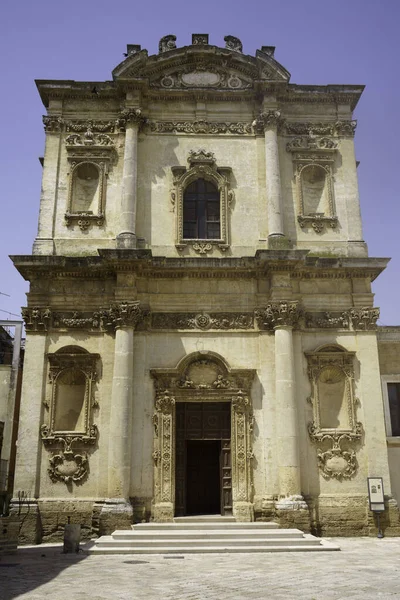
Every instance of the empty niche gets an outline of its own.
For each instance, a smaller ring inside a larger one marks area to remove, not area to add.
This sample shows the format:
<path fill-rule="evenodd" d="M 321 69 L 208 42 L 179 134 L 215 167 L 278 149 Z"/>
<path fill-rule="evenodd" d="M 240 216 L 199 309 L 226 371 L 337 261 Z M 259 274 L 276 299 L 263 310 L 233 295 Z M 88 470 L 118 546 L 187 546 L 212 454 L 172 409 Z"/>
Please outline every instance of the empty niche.
<path fill-rule="evenodd" d="M 320 373 L 318 380 L 318 390 L 320 421 L 320 427 L 323 429 L 343 429 L 347 430 L 351 428 L 349 420 L 348 394 L 346 376 L 340 367 L 332 365 L 324 368 Z"/>
<path fill-rule="evenodd" d="M 80 369 L 70 368 L 64 371 L 58 376 L 56 388 L 55 401 L 54 431 L 68 431 L 85 432 L 85 409 L 86 387 L 86 376 Z"/>
<path fill-rule="evenodd" d="M 84 162 L 77 165 L 73 172 L 72 199 L 72 211 L 75 213 L 86 212 L 93 213 L 97 213 L 100 202 L 100 175 L 98 167 L 94 163 Z"/>
<path fill-rule="evenodd" d="M 325 169 L 318 165 L 308 165 L 302 169 L 301 176 L 301 188 L 303 204 L 303 214 L 307 216 L 319 215 L 323 216 L 330 213 L 329 208 L 329 194 L 327 178 Z"/>

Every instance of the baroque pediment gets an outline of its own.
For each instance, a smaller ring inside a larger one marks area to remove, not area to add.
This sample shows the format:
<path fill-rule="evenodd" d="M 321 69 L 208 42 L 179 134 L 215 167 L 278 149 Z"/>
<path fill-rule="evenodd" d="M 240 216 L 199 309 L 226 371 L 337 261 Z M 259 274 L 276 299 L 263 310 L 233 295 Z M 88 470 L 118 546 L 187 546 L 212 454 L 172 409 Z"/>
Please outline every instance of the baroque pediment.
<path fill-rule="evenodd" d="M 143 83 L 153 89 L 170 90 L 210 89 L 243 90 L 254 88 L 255 82 L 289 82 L 290 74 L 272 56 L 263 51 L 257 51 L 255 58 L 234 50 L 208 45 L 195 45 L 161 52 L 157 55 L 148 56 L 145 50 L 130 54 L 113 70 L 113 78 L 117 81 L 135 80 Z"/>

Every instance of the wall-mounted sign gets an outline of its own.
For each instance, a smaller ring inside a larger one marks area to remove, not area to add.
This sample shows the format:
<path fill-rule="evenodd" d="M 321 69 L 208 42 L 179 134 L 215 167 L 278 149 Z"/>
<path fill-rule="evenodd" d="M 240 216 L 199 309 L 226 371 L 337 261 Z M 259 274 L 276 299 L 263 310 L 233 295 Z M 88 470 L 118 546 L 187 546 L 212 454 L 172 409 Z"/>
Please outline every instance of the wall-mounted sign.
<path fill-rule="evenodd" d="M 367 480 L 368 484 L 369 504 L 371 511 L 381 512 L 385 510 L 384 500 L 383 477 L 368 477 Z"/>

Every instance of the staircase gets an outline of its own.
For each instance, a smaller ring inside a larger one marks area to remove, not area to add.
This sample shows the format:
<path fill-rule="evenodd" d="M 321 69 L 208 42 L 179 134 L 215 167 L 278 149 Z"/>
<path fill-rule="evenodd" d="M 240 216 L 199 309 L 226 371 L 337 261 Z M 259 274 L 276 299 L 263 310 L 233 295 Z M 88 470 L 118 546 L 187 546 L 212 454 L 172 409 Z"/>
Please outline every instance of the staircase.
<path fill-rule="evenodd" d="M 178 517 L 171 523 L 142 523 L 133 525 L 131 530 L 118 530 L 109 536 L 103 536 L 96 540 L 94 546 L 88 551 L 92 554 L 163 554 L 271 552 L 340 550 L 339 546 L 305 533 L 297 529 L 279 529 L 277 524 L 269 522 L 254 522 L 250 523 L 236 522 L 233 517 L 215 516 Z"/>

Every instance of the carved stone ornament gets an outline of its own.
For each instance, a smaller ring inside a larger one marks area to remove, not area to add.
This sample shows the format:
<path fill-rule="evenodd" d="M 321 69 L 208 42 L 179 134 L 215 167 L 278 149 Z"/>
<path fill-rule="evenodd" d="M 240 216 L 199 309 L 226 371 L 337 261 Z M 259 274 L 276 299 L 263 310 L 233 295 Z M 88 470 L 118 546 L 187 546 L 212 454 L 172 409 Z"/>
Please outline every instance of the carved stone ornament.
<path fill-rule="evenodd" d="M 210 330 L 246 330 L 254 328 L 254 318 L 252 313 L 157 313 L 152 313 L 151 320 L 151 325 L 153 329 L 185 329 L 192 330 L 196 329 L 205 331 Z"/>
<path fill-rule="evenodd" d="M 102 322 L 102 317 L 100 311 L 86 312 L 74 311 L 70 312 L 54 313 L 53 316 L 53 327 L 63 329 L 74 329 L 97 330 L 101 330 Z"/>
<path fill-rule="evenodd" d="M 306 353 L 308 365 L 308 374 L 311 384 L 311 395 L 309 399 L 313 409 L 313 421 L 309 423 L 308 429 L 311 441 L 315 443 L 317 447 L 318 466 L 324 478 L 348 479 L 354 476 L 358 467 L 354 446 L 361 440 L 363 430 L 362 425 L 356 418 L 356 406 L 357 400 L 354 394 L 354 352 L 348 352 L 337 346 L 326 346 L 312 353 Z"/>
<path fill-rule="evenodd" d="M 245 135 L 252 135 L 252 128 L 250 123 L 244 122 L 211 122 L 199 119 L 201 120 L 189 121 L 164 121 L 150 122 L 149 124 L 151 132 L 162 133 L 174 133 L 197 134 L 204 134 L 211 135 L 222 134 Z"/>
<path fill-rule="evenodd" d="M 42 118 L 44 126 L 44 129 L 46 133 L 59 133 L 63 130 L 64 121 L 61 117 L 49 115 L 50 116 L 43 116 Z"/>
<path fill-rule="evenodd" d="M 339 137 L 353 137 L 355 133 L 357 121 L 336 121 L 335 123 L 297 122 L 285 122 L 283 128 L 284 132 L 290 135 L 305 135 L 330 136 L 335 135 Z"/>
<path fill-rule="evenodd" d="M 21 311 L 22 317 L 24 321 L 26 331 L 30 333 L 35 332 L 41 332 L 46 331 L 50 328 L 52 321 L 52 313 L 51 309 L 47 307 L 43 308 L 35 307 L 32 308 L 22 307 Z"/>
<path fill-rule="evenodd" d="M 82 450 L 89 445 L 95 445 L 98 435 L 98 430 L 96 425 L 92 423 L 92 411 L 97 405 L 93 397 L 93 387 L 97 379 L 97 371 L 96 366 L 100 358 L 98 354 L 91 354 L 78 347 L 66 347 L 53 354 L 48 354 L 49 366 L 50 402 L 44 402 L 49 412 L 48 423 L 41 425 L 41 438 L 45 447 L 52 450 L 52 454 L 49 458 L 49 476 L 54 482 L 61 481 L 68 484 L 72 482 L 80 483 L 87 477 L 89 468 L 89 458 L 87 452 Z M 71 388 L 70 392 L 64 393 L 67 387 Z M 71 405 L 67 405 L 73 397 Z"/>
<path fill-rule="evenodd" d="M 376 308 L 364 307 L 365 308 L 358 309 L 354 308 L 349 311 L 350 320 L 354 330 L 366 330 L 375 329 L 380 315 L 380 309 Z"/>
<path fill-rule="evenodd" d="M 155 475 L 153 518 L 157 521 L 172 521 L 175 513 L 176 455 L 176 422 L 175 407 L 178 402 L 231 402 L 231 438 L 232 472 L 233 513 L 241 520 L 252 520 L 253 516 L 252 496 L 253 492 L 252 475 L 252 447 L 253 415 L 250 391 L 255 374 L 254 370 L 230 369 L 222 358 L 212 352 L 198 352 L 184 358 L 175 369 L 155 369 L 150 371 L 155 383 L 156 394 L 155 399 L 155 410 L 152 421 L 154 428 L 154 448 L 153 455 Z"/>
<path fill-rule="evenodd" d="M 242 53 L 243 49 L 242 43 L 239 38 L 229 35 L 228 35 L 224 37 L 225 44 L 226 42 L 225 47 L 230 50 L 231 50 Z"/>
<path fill-rule="evenodd" d="M 121 111 L 120 115 L 116 122 L 119 131 L 124 132 L 129 125 L 133 125 L 138 126 L 139 130 L 146 124 L 147 120 L 143 115 L 140 108 L 129 108 Z"/>
<path fill-rule="evenodd" d="M 275 110 L 270 110 L 272 111 L 261 112 L 252 123 L 252 126 L 256 134 L 263 134 L 267 128 L 276 128 L 281 126 L 283 122 L 280 111 Z"/>
<path fill-rule="evenodd" d="M 192 34 L 192 45 L 208 45 L 209 41 L 209 35 L 207 34 Z"/>
<path fill-rule="evenodd" d="M 306 313 L 305 318 L 306 328 L 341 328 L 349 330 L 372 330 L 376 328 L 380 313 L 380 308 L 375 308 L 366 307 L 358 309 L 353 308 L 339 313 L 323 312 L 325 313 Z"/>
<path fill-rule="evenodd" d="M 159 46 L 159 53 L 163 53 L 172 50 L 176 49 L 176 39 L 177 39 L 175 35 L 166 35 L 160 39 Z"/>
<path fill-rule="evenodd" d="M 260 329 L 273 330 L 279 327 L 286 326 L 295 327 L 299 325 L 300 318 L 303 316 L 303 312 L 298 302 L 298 301 L 280 301 L 268 303 L 264 308 L 255 309 L 255 317 L 258 322 Z"/>
<path fill-rule="evenodd" d="M 149 311 L 141 305 L 140 301 L 136 301 L 132 302 L 122 302 L 113 305 L 108 309 L 101 309 L 100 316 L 104 329 L 115 329 L 123 327 L 131 327 L 135 328 L 147 315 Z"/>
<path fill-rule="evenodd" d="M 230 177 L 231 169 L 227 167 L 217 167 L 215 158 L 213 153 L 200 148 L 200 150 L 190 150 L 188 158 L 189 169 L 181 166 L 172 168 L 174 190 L 171 195 L 172 202 L 176 208 L 176 248 L 181 251 L 190 246 L 199 254 L 205 254 L 212 251 L 216 247 L 223 251 L 227 250 L 230 245 L 229 237 L 228 212 L 234 200 L 234 193 L 230 186 Z M 220 195 L 220 239 L 188 239 L 183 237 L 183 200 L 185 188 L 199 177 L 209 181 L 217 187 Z"/>

